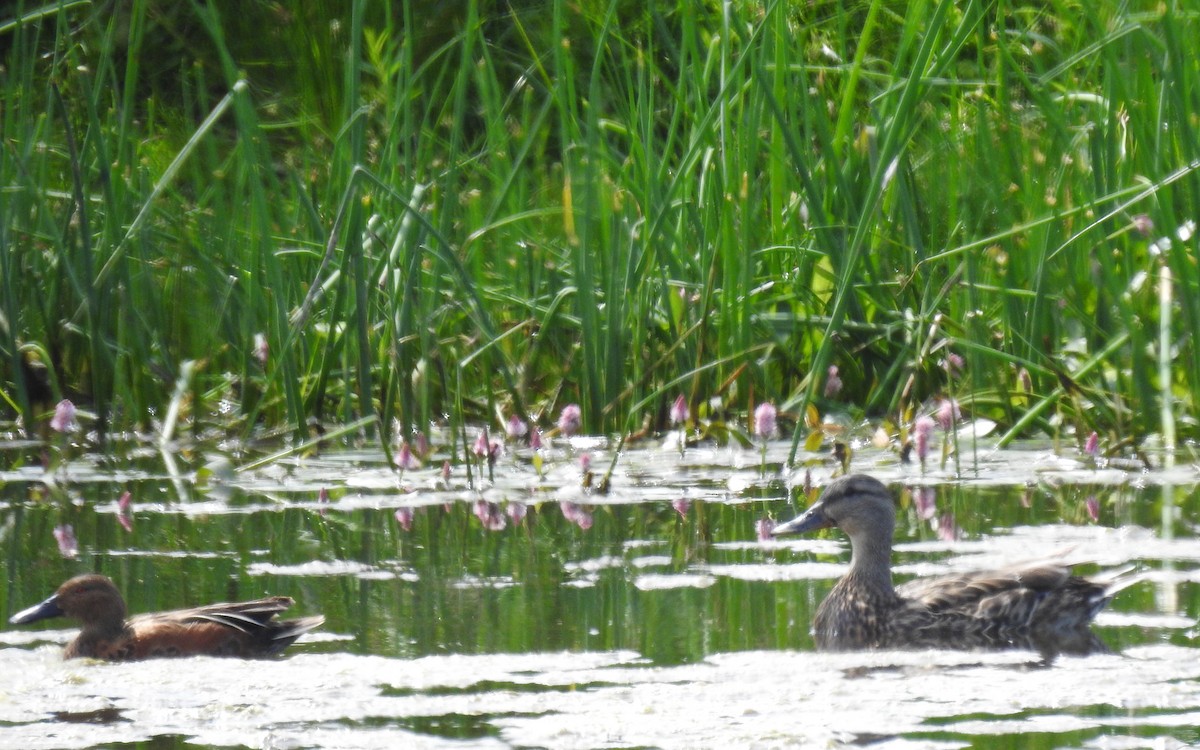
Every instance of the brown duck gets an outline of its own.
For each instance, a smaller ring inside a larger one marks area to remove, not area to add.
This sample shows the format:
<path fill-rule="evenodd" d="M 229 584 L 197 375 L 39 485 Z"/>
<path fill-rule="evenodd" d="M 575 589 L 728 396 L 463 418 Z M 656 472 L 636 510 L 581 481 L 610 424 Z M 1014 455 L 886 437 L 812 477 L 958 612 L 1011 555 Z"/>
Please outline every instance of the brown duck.
<path fill-rule="evenodd" d="M 303 634 L 324 623 L 323 615 L 277 621 L 274 617 L 294 604 L 290 597 L 278 596 L 238 603 L 221 603 L 189 609 L 139 615 L 126 620 L 126 604 L 110 578 L 89 573 L 66 580 L 49 599 L 12 616 L 9 623 L 18 625 L 63 615 L 81 622 L 81 632 L 65 649 L 64 658 L 88 657 L 113 661 L 139 660 L 149 658 L 205 655 L 249 658 L 270 656 L 279 653 Z"/>
<path fill-rule="evenodd" d="M 1088 653 L 1107 649 L 1090 630 L 1090 622 L 1116 592 L 1133 580 L 1102 582 L 1071 575 L 1070 567 L 1056 563 L 1042 563 L 912 581 L 894 589 L 890 572 L 896 506 L 888 489 L 876 479 L 862 474 L 840 477 L 829 484 L 817 502 L 798 518 L 773 528 L 773 535 L 797 534 L 837 526 L 851 538 L 851 568 L 819 606 L 812 627 L 818 647 L 838 650 L 872 648 L 1030 648 L 1045 653 Z"/>

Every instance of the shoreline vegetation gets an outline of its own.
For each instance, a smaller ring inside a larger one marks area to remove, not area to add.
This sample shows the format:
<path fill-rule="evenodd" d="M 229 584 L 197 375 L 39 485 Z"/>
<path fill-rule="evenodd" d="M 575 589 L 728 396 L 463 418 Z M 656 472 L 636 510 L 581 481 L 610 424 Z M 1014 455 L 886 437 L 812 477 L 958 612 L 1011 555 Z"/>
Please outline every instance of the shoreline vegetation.
<path fill-rule="evenodd" d="M 579 404 L 581 431 L 625 435 L 668 427 L 680 394 L 697 423 L 749 436 L 756 406 L 772 402 L 796 445 L 820 440 L 823 422 L 882 422 L 905 442 L 916 420 L 950 404 L 953 416 L 995 422 L 1000 442 L 1047 434 L 1080 444 L 1096 432 L 1110 451 L 1131 453 L 1198 436 L 1193 393 L 1200 391 L 1200 283 L 1193 226 L 1200 211 L 1200 13 L 1189 3 L 1099 6 L 1082 15 L 1074 4 L 761 2 L 635 4 L 622 2 L 269 3 L 133 1 L 19 3 L 0 20 L 0 414 L 32 431 L 70 397 L 98 430 L 149 429 L 312 439 L 313 424 L 357 424 L 387 444 L 439 422 L 501 426 L 511 417 L 551 427 L 566 404 Z"/>

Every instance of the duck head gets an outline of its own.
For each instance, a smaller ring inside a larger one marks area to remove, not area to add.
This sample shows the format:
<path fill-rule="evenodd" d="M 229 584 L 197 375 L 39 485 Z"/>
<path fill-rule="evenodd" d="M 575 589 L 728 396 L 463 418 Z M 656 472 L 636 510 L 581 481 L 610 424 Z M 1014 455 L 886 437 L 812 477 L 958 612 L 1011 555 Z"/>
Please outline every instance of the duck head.
<path fill-rule="evenodd" d="M 55 593 L 44 601 L 15 614 L 9 620 L 10 624 L 19 625 L 59 616 L 63 616 L 84 622 L 123 622 L 126 611 L 124 601 L 112 581 L 103 575 L 87 574 L 74 577 L 61 585 Z"/>
<path fill-rule="evenodd" d="M 895 522 L 895 505 L 891 494 L 885 485 L 872 477 L 862 474 L 839 477 L 827 485 L 817 502 L 799 517 L 775 527 L 771 534 L 778 536 L 806 533 L 826 528 L 839 527 L 853 540 L 861 538 L 881 541 L 885 540 L 890 545 Z"/>

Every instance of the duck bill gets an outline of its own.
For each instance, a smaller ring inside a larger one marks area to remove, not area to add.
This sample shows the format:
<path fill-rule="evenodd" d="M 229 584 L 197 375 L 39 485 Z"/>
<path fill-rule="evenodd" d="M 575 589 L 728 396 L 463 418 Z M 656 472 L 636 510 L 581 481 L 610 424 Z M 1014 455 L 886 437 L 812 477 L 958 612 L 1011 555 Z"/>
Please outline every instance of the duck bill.
<path fill-rule="evenodd" d="M 13 615 L 9 620 L 10 624 L 19 625 L 33 622 L 44 619 L 60 616 L 64 614 L 57 601 L 57 596 L 52 596 L 39 604 L 35 605 Z"/>
<path fill-rule="evenodd" d="M 817 503 L 800 516 L 792 520 L 774 527 L 771 533 L 776 536 L 799 534 L 832 527 L 834 523 L 825 515 L 823 503 Z"/>

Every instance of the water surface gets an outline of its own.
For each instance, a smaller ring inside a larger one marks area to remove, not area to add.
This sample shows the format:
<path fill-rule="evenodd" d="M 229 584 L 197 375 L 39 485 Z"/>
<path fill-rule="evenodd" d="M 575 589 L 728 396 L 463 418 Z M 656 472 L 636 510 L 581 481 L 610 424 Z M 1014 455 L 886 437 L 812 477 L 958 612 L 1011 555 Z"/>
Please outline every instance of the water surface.
<path fill-rule="evenodd" d="M 1168 747 L 1200 742 L 1197 563 L 1195 468 L 1145 469 L 1132 463 L 1099 465 L 1049 445 L 964 455 L 957 469 L 900 464 L 894 453 L 858 446 L 852 466 L 889 482 L 900 500 L 896 561 L 897 579 L 1005 564 L 1058 553 L 1081 563 L 1084 573 L 1135 564 L 1141 581 L 1122 592 L 1096 626 L 1113 654 L 1047 659 L 1029 652 L 818 653 L 807 630 L 816 606 L 845 568 L 849 552 L 841 535 L 758 542 L 756 521 L 788 518 L 806 504 L 804 483 L 826 483 L 834 468 L 824 455 L 806 456 L 799 470 L 780 471 L 789 446 L 774 442 L 766 450 L 691 445 L 682 455 L 670 439 L 623 451 L 605 496 L 584 488 L 579 456 L 589 453 L 594 487 L 613 459 L 603 439 L 561 440 L 535 462 L 528 448 L 508 450 L 492 468 L 454 463 L 448 482 L 441 477 L 444 448 L 418 469 L 396 472 L 375 452 L 339 449 L 237 471 L 247 460 L 220 450 L 132 451 L 118 460 L 79 452 L 47 472 L 30 459 L 37 448 L 14 442 L 0 453 L 0 533 L 6 549 L 0 611 L 6 616 L 43 598 L 70 575 L 95 569 L 114 578 L 135 612 L 279 593 L 296 598 L 296 614 L 325 613 L 327 624 L 272 662 L 195 659 L 115 665 L 61 660 L 59 651 L 72 632 L 67 622 L 0 631 L 0 723 L 4 746 L 66 748 L 118 745 L 156 747 L 667 747 L 861 745 L 876 747 Z M 52 532 L 69 523 L 79 543 L 76 557 L 64 557 Z M 124 519 L 117 499 L 127 490 L 132 502 Z"/>

